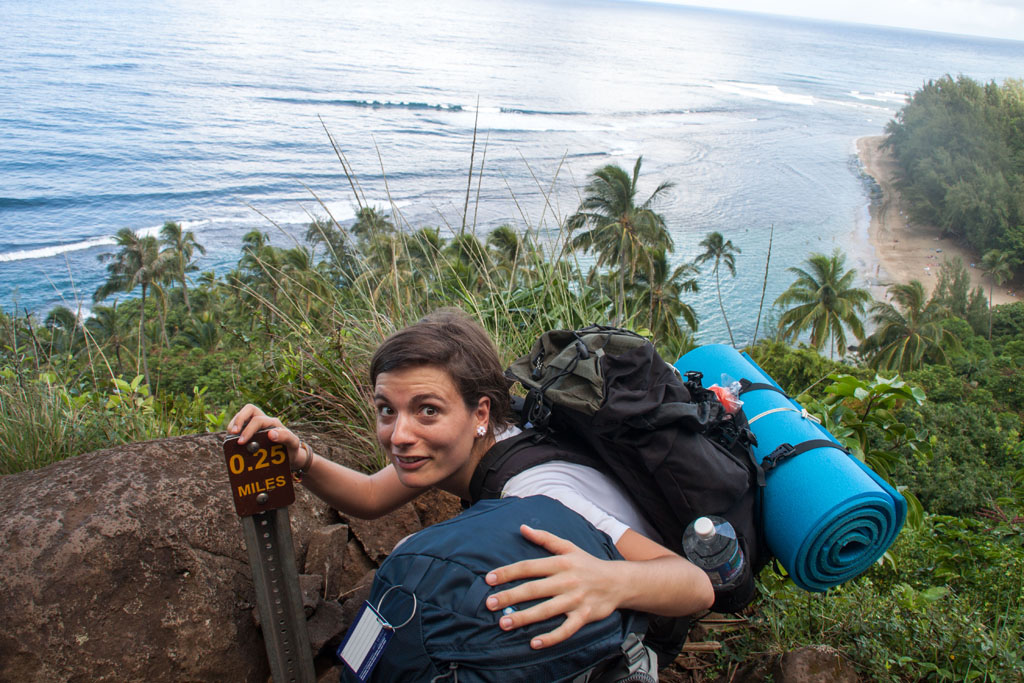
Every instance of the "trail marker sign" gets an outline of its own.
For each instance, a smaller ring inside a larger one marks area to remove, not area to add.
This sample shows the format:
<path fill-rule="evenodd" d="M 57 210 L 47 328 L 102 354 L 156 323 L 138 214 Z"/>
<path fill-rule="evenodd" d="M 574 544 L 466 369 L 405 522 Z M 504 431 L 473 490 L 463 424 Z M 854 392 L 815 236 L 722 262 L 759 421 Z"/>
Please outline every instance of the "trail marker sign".
<path fill-rule="evenodd" d="M 224 441 L 224 454 L 236 510 L 240 518 L 253 579 L 262 632 L 274 683 L 314 683 L 315 675 L 309 638 L 299 584 L 287 507 L 296 499 L 286 450 L 282 445 L 272 443 L 264 430 L 258 433 L 246 444 L 240 446 L 235 436 Z"/>

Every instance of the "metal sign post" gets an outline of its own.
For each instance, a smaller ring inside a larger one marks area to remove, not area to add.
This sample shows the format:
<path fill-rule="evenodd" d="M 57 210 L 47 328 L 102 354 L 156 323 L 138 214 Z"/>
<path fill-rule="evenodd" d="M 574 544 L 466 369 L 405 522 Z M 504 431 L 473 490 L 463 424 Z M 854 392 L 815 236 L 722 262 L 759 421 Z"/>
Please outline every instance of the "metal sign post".
<path fill-rule="evenodd" d="M 264 640 L 272 676 L 275 683 L 315 683 L 315 673 L 299 584 L 287 506 L 294 502 L 294 489 L 286 452 L 282 445 L 271 442 L 264 432 L 259 432 L 246 444 L 240 447 L 234 437 L 224 441 L 224 452 L 236 508 L 240 517 L 255 589 Z"/>

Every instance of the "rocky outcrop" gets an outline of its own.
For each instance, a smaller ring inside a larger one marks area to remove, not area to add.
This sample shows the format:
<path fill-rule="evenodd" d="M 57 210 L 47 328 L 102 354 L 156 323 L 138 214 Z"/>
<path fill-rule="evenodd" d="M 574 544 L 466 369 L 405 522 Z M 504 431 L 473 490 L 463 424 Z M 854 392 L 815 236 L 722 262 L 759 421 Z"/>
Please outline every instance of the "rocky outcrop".
<path fill-rule="evenodd" d="M 269 673 L 262 639 L 253 615 L 255 600 L 243 537 L 228 486 L 220 434 L 130 444 L 83 455 L 35 471 L 0 477 L 0 620 L 0 679 L 5 681 L 182 680 L 265 681 Z M 289 510 L 298 568 L 303 571 L 312 540 L 316 540 L 303 583 L 314 649 L 338 641 L 345 628 L 338 596 L 345 597 L 387 551 L 386 543 L 421 528 L 413 505 L 375 525 L 380 537 L 350 535 L 335 512 L 297 485 L 296 502 Z M 319 453 L 340 457 L 340 450 L 307 434 Z"/>

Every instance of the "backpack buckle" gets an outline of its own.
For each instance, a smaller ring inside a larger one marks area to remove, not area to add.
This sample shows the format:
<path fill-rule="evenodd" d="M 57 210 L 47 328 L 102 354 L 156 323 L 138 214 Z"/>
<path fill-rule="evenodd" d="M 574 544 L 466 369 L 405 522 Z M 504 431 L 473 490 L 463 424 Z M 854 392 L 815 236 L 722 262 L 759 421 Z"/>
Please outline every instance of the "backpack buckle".
<path fill-rule="evenodd" d="M 545 404 L 543 393 L 535 389 L 530 389 L 523 403 L 521 415 L 521 422 L 522 426 L 535 428 L 543 431 L 548 425 L 551 415 L 551 408 Z"/>
<path fill-rule="evenodd" d="M 795 454 L 795 449 L 790 443 L 783 443 L 762 459 L 761 466 L 765 472 L 775 468 L 779 463 Z"/>

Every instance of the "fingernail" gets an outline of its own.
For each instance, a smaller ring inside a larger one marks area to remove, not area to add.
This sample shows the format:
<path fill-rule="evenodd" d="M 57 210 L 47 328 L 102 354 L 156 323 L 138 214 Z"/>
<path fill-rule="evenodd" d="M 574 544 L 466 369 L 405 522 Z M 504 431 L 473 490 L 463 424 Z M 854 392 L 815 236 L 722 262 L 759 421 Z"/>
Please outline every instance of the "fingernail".
<path fill-rule="evenodd" d="M 498 605 L 498 600 L 495 596 L 491 596 L 486 600 L 486 604 L 488 608 L 492 609 L 496 609 Z"/>
<path fill-rule="evenodd" d="M 541 639 L 537 638 L 538 639 L 533 639 L 530 644 L 531 648 L 536 649 L 537 649 L 541 648 L 543 644 Z"/>
<path fill-rule="evenodd" d="M 488 584 L 493 585 L 497 583 L 497 575 L 492 572 L 486 575 L 485 580 Z"/>
<path fill-rule="evenodd" d="M 509 617 L 502 617 L 499 623 L 502 629 L 508 630 L 508 629 L 512 628 L 512 619 Z"/>

